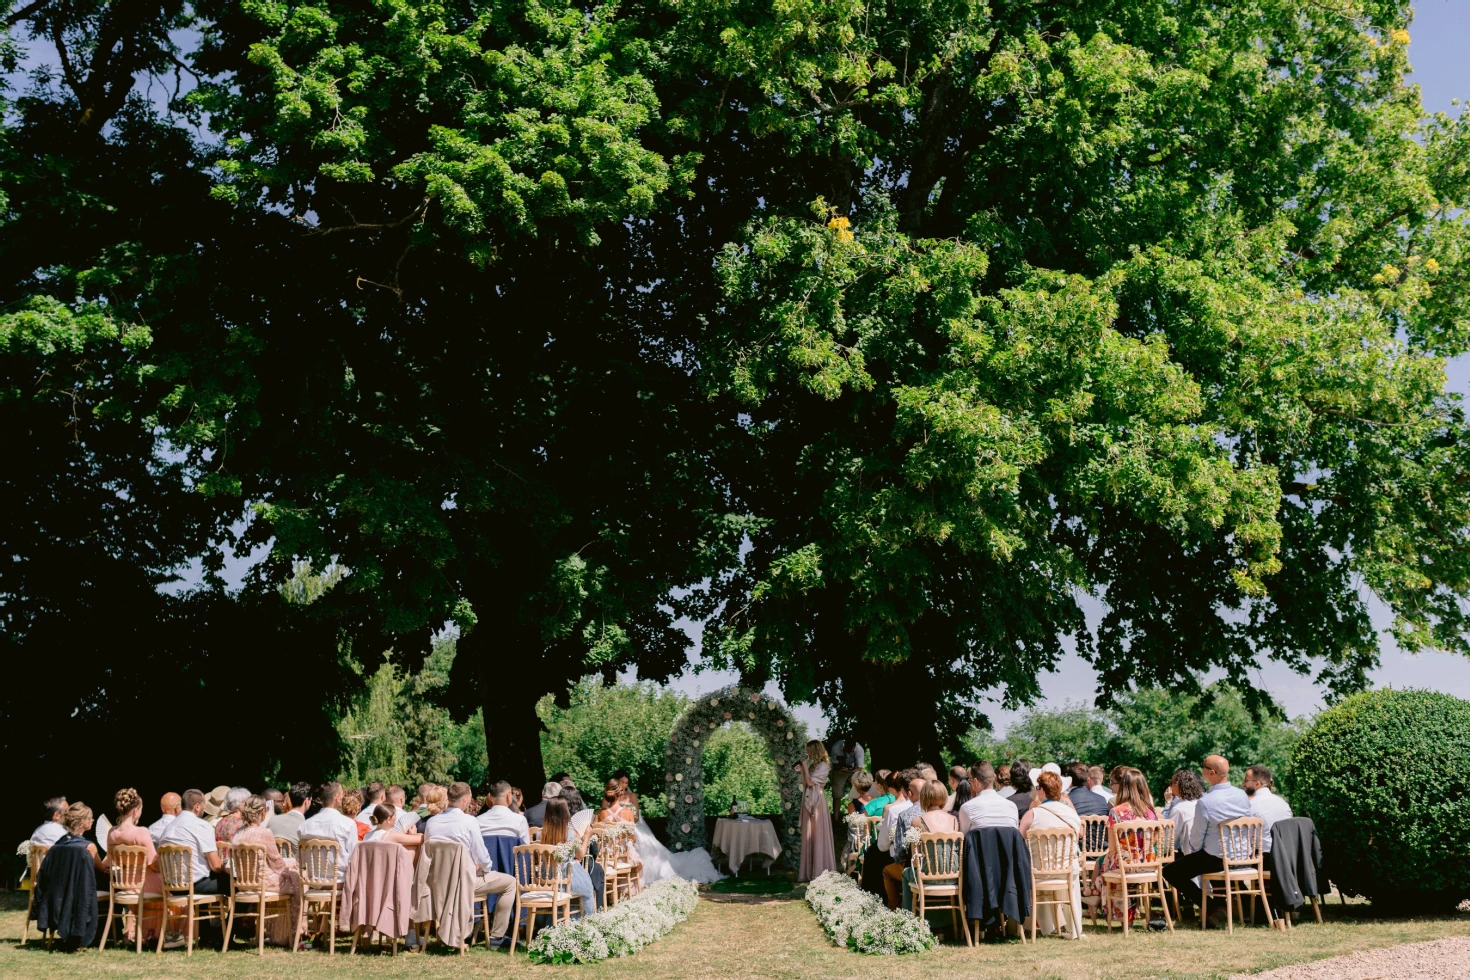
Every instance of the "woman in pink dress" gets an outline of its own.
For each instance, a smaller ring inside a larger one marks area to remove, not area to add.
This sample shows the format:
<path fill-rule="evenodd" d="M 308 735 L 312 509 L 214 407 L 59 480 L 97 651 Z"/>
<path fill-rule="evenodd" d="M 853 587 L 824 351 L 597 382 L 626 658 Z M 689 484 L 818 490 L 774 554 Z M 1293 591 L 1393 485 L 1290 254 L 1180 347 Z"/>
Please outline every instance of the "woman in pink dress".
<path fill-rule="evenodd" d="M 268 921 L 267 941 L 274 945 L 290 947 L 299 904 L 300 880 L 294 859 L 283 859 L 276 844 L 274 835 L 264 824 L 265 817 L 273 810 L 271 803 L 260 796 L 251 795 L 240 808 L 244 826 L 232 837 L 232 845 L 251 844 L 264 847 L 266 863 L 263 873 L 263 882 L 266 889 L 290 897 L 289 911 Z"/>
<path fill-rule="evenodd" d="M 107 848 L 110 853 L 117 845 L 138 846 L 146 849 L 145 863 L 148 868 L 153 869 L 156 861 L 156 850 L 149 831 L 138 824 L 142 810 L 142 798 L 134 788 L 118 790 L 115 796 L 116 822 L 107 835 Z M 160 905 L 156 901 L 148 906 L 143 918 L 145 942 L 156 939 L 162 918 Z M 145 873 L 144 894 L 161 895 L 162 887 L 158 870 L 149 870 Z M 125 937 L 130 941 L 135 940 L 134 923 L 130 918 L 125 925 Z"/>
<path fill-rule="evenodd" d="M 800 815 L 801 837 L 801 853 L 798 880 L 804 882 L 813 880 L 824 872 L 837 869 L 829 808 L 825 798 L 830 768 L 827 752 L 821 740 L 813 740 L 807 743 L 804 758 L 798 763 L 803 789 Z"/>

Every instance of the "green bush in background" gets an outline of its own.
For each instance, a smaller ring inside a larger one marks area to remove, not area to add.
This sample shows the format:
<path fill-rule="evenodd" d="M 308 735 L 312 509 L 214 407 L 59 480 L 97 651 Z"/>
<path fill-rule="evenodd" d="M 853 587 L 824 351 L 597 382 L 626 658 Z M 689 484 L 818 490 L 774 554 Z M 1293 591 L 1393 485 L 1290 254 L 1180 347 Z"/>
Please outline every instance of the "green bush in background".
<path fill-rule="evenodd" d="M 1450 909 L 1470 895 L 1470 712 L 1470 702 L 1437 692 L 1382 690 L 1354 695 L 1321 715 L 1296 745 L 1294 760 L 1296 811 L 1313 819 L 1323 842 L 1327 875 L 1342 890 L 1403 911 L 1436 911 Z"/>

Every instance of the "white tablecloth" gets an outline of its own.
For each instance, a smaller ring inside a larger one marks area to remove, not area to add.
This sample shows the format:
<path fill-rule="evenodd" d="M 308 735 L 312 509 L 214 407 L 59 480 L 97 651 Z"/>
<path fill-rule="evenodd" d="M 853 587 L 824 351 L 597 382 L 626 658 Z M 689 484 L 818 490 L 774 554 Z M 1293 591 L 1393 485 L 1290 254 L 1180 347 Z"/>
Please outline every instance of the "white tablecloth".
<path fill-rule="evenodd" d="M 781 854 L 782 849 L 772 822 L 764 819 L 719 818 L 716 823 L 711 847 L 726 855 L 732 872 L 737 872 L 748 855 L 757 854 L 766 856 L 765 867 L 769 871 L 772 861 Z"/>

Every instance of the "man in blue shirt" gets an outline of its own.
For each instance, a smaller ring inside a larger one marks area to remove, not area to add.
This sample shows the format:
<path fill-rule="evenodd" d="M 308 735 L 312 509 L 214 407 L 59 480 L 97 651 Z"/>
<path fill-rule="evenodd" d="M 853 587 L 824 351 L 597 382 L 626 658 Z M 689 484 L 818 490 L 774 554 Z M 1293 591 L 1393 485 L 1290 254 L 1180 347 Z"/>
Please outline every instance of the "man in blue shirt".
<path fill-rule="evenodd" d="M 1190 835 L 1191 853 L 1177 855 L 1175 861 L 1165 867 L 1164 876 L 1168 883 L 1178 890 L 1183 901 L 1198 906 L 1201 901 L 1201 889 L 1193 880 L 1201 874 L 1220 871 L 1222 867 L 1222 854 L 1220 828 L 1222 822 L 1252 815 L 1250 801 L 1245 792 L 1229 783 L 1229 761 L 1218 755 L 1210 755 L 1202 762 L 1201 773 L 1209 789 L 1197 803 Z"/>

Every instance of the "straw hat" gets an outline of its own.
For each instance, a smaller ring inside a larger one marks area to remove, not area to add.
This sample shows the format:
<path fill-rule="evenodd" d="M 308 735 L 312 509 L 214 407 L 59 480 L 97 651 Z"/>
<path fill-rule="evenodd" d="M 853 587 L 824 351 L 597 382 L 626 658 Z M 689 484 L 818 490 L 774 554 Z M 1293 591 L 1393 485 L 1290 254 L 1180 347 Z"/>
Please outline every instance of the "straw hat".
<path fill-rule="evenodd" d="M 229 787 L 225 785 L 220 785 L 211 790 L 204 801 L 203 808 L 206 818 L 211 819 L 218 818 L 222 812 Z"/>

